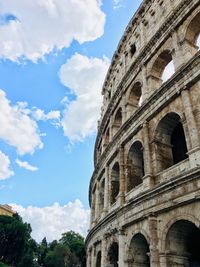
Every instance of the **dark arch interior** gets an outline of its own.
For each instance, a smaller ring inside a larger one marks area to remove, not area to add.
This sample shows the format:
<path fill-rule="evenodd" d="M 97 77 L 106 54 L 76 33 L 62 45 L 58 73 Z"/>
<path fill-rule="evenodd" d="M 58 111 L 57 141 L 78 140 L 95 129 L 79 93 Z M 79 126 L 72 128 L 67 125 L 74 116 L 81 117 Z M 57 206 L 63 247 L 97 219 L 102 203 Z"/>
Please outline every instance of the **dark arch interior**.
<path fill-rule="evenodd" d="M 173 164 L 179 163 L 181 161 L 187 158 L 188 158 L 187 151 L 187 149 L 185 137 L 183 128 L 182 123 L 179 122 L 176 126 L 172 133 L 171 138 L 172 151 L 173 157 Z"/>
<path fill-rule="evenodd" d="M 143 152 L 143 148 L 142 144 L 138 141 L 134 143 L 131 148 L 128 155 L 127 174 L 127 191 L 129 191 L 138 185 L 142 183 L 142 178 L 144 175 L 144 163 Z"/>
<path fill-rule="evenodd" d="M 119 180 L 120 170 L 119 165 L 120 164 L 116 163 L 115 164 L 113 167 L 111 174 L 111 204 L 115 203 L 119 192 Z"/>
<path fill-rule="evenodd" d="M 97 255 L 96 266 L 97 267 L 101 267 L 101 251 L 99 251 Z"/>
<path fill-rule="evenodd" d="M 113 264 L 110 266 L 117 267 L 118 267 L 118 258 L 119 250 L 118 245 L 115 241 L 110 247 L 109 251 L 108 252 L 108 257 L 110 264 Z"/>
<path fill-rule="evenodd" d="M 170 229 L 167 235 L 166 242 L 166 250 L 169 251 L 168 259 L 167 259 L 169 266 L 176 266 L 175 263 L 176 265 L 179 261 L 180 266 L 195 267 L 199 267 L 200 265 L 200 229 L 198 228 L 192 223 L 188 221 L 184 220 L 179 220 L 181 221 L 176 222 Z"/>
<path fill-rule="evenodd" d="M 187 152 L 187 148 L 185 136 L 183 127 L 181 122 L 180 121 L 180 117 L 178 114 L 174 113 L 168 113 L 159 123 L 156 132 L 156 136 L 155 140 L 156 144 L 156 149 L 157 165 L 158 171 L 161 171 L 166 169 L 175 164 L 180 162 L 188 157 Z"/>
<path fill-rule="evenodd" d="M 141 234 L 136 234 L 132 239 L 131 241 L 128 258 L 128 262 L 130 267 L 135 266 L 150 267 L 149 252 L 149 246 L 147 241 L 143 235 Z"/>

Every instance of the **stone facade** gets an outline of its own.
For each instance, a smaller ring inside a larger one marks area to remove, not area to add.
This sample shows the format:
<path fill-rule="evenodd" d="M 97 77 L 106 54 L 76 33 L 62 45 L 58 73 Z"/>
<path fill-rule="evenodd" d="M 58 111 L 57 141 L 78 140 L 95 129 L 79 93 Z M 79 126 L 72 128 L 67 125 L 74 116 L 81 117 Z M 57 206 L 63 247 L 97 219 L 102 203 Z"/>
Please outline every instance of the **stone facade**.
<path fill-rule="evenodd" d="M 90 182 L 89 197 L 91 208 L 91 226 L 86 240 L 87 258 L 87 267 L 150 267 L 179 267 L 200 266 L 200 78 L 200 53 L 197 43 L 200 32 L 200 0 L 144 0 L 127 27 L 115 53 L 103 87 L 104 102 L 99 123 L 94 155 L 95 169 Z M 163 75 L 171 65 L 170 74 L 174 70 L 173 75 L 165 79 Z"/>
<path fill-rule="evenodd" d="M 2 215 L 13 216 L 15 212 L 13 211 L 11 206 L 4 204 L 6 205 L 0 205 L 0 215 Z"/>

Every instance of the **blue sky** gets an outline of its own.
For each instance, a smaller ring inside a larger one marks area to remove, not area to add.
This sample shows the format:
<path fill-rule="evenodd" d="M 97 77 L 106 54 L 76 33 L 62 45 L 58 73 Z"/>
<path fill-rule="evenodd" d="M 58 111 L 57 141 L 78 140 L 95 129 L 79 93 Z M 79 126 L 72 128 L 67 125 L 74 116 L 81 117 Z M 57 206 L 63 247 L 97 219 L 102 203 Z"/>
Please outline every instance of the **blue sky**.
<path fill-rule="evenodd" d="M 102 2 L 95 0 L 44 0 L 32 2 L 26 0 L 0 1 L 1 8 L 0 19 L 0 121 L 1 125 L 0 132 L 0 185 L 1 203 L 11 203 L 27 222 L 31 223 L 33 230 L 33 236 L 39 241 L 45 234 L 49 240 L 60 237 L 61 232 L 72 229 L 85 235 L 88 225 L 89 211 L 88 200 L 88 187 L 93 168 L 93 153 L 96 131 L 96 122 L 98 118 L 101 104 L 101 87 L 111 59 L 124 30 L 142 0 L 103 0 Z M 46 227 L 47 223 L 52 227 Z"/>

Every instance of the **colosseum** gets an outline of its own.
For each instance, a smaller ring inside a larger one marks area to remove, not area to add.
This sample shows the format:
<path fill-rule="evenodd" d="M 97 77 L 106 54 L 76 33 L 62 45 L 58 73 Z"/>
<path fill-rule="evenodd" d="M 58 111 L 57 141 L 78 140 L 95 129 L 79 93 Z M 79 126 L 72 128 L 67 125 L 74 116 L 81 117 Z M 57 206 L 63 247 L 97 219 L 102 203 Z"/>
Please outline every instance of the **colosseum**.
<path fill-rule="evenodd" d="M 91 207 L 91 226 L 86 240 L 87 258 L 87 267 L 150 267 L 200 267 L 200 78 L 200 53 L 199 49 L 200 21 L 200 0 L 144 0 L 131 20 L 124 33 L 115 52 L 102 89 L 103 99 L 103 106 L 95 146 L 94 158 L 95 168 L 90 182 L 89 193 L 89 199 Z"/>

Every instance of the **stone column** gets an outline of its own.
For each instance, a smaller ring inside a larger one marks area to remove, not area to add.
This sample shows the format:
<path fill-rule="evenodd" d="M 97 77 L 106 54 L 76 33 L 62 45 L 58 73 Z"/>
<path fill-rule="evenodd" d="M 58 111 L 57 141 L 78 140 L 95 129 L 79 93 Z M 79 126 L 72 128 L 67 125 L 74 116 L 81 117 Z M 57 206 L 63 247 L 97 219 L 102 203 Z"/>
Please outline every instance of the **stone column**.
<path fill-rule="evenodd" d="M 95 205 L 95 221 L 97 221 L 99 217 L 99 182 L 97 182 L 96 187 L 95 194 L 96 198 Z"/>
<path fill-rule="evenodd" d="M 175 69 L 176 70 L 182 65 L 184 64 L 184 58 L 181 46 L 180 47 L 180 43 L 178 39 L 178 35 L 176 31 L 174 30 L 172 33 L 172 41 L 173 49 L 172 53 L 173 61 Z"/>
<path fill-rule="evenodd" d="M 152 161 L 149 140 L 149 126 L 148 122 L 145 122 L 143 125 L 143 132 L 144 152 L 144 160 L 145 176 L 143 178 L 143 184 L 144 188 L 151 188 L 153 186 L 154 182 L 152 176 Z"/>
<path fill-rule="evenodd" d="M 120 146 L 119 152 L 119 156 L 120 172 L 120 185 L 119 192 L 120 202 L 120 206 L 122 206 L 124 204 L 125 200 L 125 172 L 124 155 L 124 147 L 122 146 Z"/>
<path fill-rule="evenodd" d="M 106 166 L 105 171 L 105 180 L 104 195 L 104 205 L 103 212 L 104 210 L 104 215 L 106 214 L 109 208 L 109 168 L 110 167 Z"/>
<path fill-rule="evenodd" d="M 149 97 L 150 93 L 151 92 L 147 91 L 151 89 L 149 88 L 148 90 L 147 82 L 147 71 L 145 66 L 143 65 L 141 70 L 142 76 L 143 85 L 142 88 L 142 102 L 144 101 Z"/>
<path fill-rule="evenodd" d="M 87 255 L 87 261 L 86 266 L 88 267 L 92 267 L 91 264 L 91 254 L 92 250 L 91 246 L 88 250 Z"/>
<path fill-rule="evenodd" d="M 95 267 L 96 266 L 95 262 L 96 264 L 95 260 L 96 262 L 95 255 L 95 248 L 93 244 L 91 252 L 91 267 Z M 87 267 L 88 267 L 88 266 L 87 265 Z"/>
<path fill-rule="evenodd" d="M 144 25 L 141 19 L 139 22 L 140 39 L 141 43 L 141 45 L 140 43 L 141 47 L 144 47 L 146 45 L 146 41 L 145 30 Z"/>
<path fill-rule="evenodd" d="M 101 242 L 101 265 L 102 267 L 106 266 L 106 261 L 107 253 L 106 240 L 103 236 L 103 238 Z"/>
<path fill-rule="evenodd" d="M 125 253 L 125 233 L 123 229 L 120 229 L 119 232 L 119 245 L 118 243 L 119 249 L 119 253 L 118 266 L 120 267 L 124 267 L 125 265 L 124 259 Z"/>
<path fill-rule="evenodd" d="M 121 101 L 122 105 L 122 126 L 124 124 L 127 118 L 126 117 L 126 102 L 125 104 L 126 100 L 125 95 L 124 95 Z"/>
<path fill-rule="evenodd" d="M 153 216 L 152 216 L 148 218 L 149 227 L 150 239 L 150 260 L 151 266 L 155 267 L 159 267 L 160 266 L 159 261 L 158 241 L 157 223 L 157 218 Z"/>
<path fill-rule="evenodd" d="M 190 136 L 191 149 L 188 153 L 190 159 L 190 163 L 191 167 L 194 167 L 200 164 L 200 159 L 197 152 L 199 150 L 200 146 L 199 134 L 196 122 L 194 116 L 191 103 L 190 96 L 188 89 L 187 88 L 183 90 L 182 89 L 181 95 L 184 109 L 185 113 L 186 120 L 188 128 L 189 138 Z"/>
<path fill-rule="evenodd" d="M 193 113 L 190 97 L 189 92 L 187 89 L 183 89 L 181 93 L 183 105 L 185 113 L 187 124 L 189 128 L 189 132 L 192 148 L 198 147 L 200 143 L 199 140 L 199 136 L 197 127 L 195 119 Z"/>
<path fill-rule="evenodd" d="M 96 196 L 93 191 L 92 195 L 91 204 L 91 209 L 90 220 L 90 224 L 91 228 L 94 226 L 95 222 L 95 208 Z"/>

